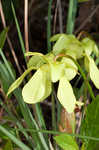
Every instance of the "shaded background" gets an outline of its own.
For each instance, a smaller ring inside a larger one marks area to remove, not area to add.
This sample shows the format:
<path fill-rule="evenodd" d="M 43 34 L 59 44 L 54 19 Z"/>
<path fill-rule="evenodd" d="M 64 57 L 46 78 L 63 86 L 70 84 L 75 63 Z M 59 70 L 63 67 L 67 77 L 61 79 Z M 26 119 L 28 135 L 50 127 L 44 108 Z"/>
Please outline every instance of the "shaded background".
<path fill-rule="evenodd" d="M 47 22 L 48 16 L 47 18 L 48 10 L 48 1 L 46 0 L 41 1 L 39 0 L 29 0 L 29 42 L 30 50 L 35 51 L 41 51 L 45 53 L 46 50 L 47 52 L 47 44 L 46 39 L 47 35 L 46 31 L 47 27 Z M 97 6 L 98 8 L 99 2 L 98 0 L 89 0 L 88 2 L 80 3 L 78 5 L 77 16 L 76 14 L 75 28 L 74 33 L 78 34 L 81 31 L 85 31 L 91 34 L 94 38 L 98 40 L 99 38 L 99 9 L 96 10 Z M 11 0 L 2 0 L 3 8 L 7 24 L 9 27 L 9 35 L 11 39 L 13 45 L 16 50 L 16 54 L 18 51 L 18 55 L 21 47 L 20 46 L 17 34 L 17 32 L 14 20 L 13 21 L 13 16 L 11 7 L 10 2 L 11 4 Z M 24 1 L 22 0 L 13 0 L 14 5 L 16 12 L 17 17 L 20 25 L 21 31 L 23 35 L 23 39 L 24 37 Z M 61 2 L 62 16 L 63 32 L 67 31 L 66 30 L 66 25 L 68 6 L 68 0 L 62 0 Z M 54 23 L 55 18 L 56 0 L 53 1 L 52 12 L 52 17 L 51 15 L 52 21 L 52 33 L 53 35 L 54 25 L 55 27 L 55 33 L 59 33 L 60 29 L 59 28 L 59 11 L 57 14 L 56 26 Z M 0 27 L 2 31 L 2 23 L 0 19 Z"/>

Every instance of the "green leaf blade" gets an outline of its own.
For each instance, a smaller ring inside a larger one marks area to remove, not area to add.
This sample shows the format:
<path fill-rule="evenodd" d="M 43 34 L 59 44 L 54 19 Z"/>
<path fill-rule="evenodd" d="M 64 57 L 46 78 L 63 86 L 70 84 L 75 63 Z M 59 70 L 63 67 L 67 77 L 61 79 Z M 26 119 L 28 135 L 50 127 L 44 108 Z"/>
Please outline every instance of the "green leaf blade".
<path fill-rule="evenodd" d="M 8 32 L 8 28 L 5 28 L 0 34 L 0 48 L 2 49 L 6 40 L 7 32 Z"/>
<path fill-rule="evenodd" d="M 55 136 L 54 138 L 58 145 L 64 150 L 79 150 L 79 149 L 74 139 L 74 138 L 67 134 L 61 134 L 63 135 Z"/>
<path fill-rule="evenodd" d="M 18 139 L 6 129 L 1 125 L 0 126 L 0 131 L 2 132 L 7 136 L 19 147 L 23 150 L 29 150 L 31 149 Z"/>
<path fill-rule="evenodd" d="M 82 122 L 81 129 L 81 135 L 88 136 L 96 138 L 99 138 L 99 94 L 93 102 L 92 100 L 92 103 L 88 105 L 87 109 L 86 110 L 86 114 L 85 118 Z M 99 146 L 99 141 L 88 140 L 84 140 L 85 149 L 88 150 L 98 150 Z"/>

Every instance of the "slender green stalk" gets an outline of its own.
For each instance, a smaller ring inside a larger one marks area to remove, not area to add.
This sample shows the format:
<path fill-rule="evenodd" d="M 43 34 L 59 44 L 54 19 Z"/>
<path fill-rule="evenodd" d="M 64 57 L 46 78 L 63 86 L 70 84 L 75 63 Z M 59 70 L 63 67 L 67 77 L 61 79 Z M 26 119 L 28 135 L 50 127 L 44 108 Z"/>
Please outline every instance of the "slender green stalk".
<path fill-rule="evenodd" d="M 61 114 L 62 106 L 59 101 L 57 97 L 56 98 L 56 93 L 54 94 L 56 101 L 57 113 L 57 126 L 59 124 L 61 118 Z M 57 127 L 57 128 L 58 128 L 59 127 Z"/>
<path fill-rule="evenodd" d="M 25 54 L 25 48 L 24 44 L 21 33 L 20 29 L 17 18 L 15 13 L 15 9 L 14 8 L 13 3 L 11 3 L 13 14 L 15 21 L 17 29 L 20 42 L 22 51 L 24 52 L 22 53 Z M 40 105 L 37 104 L 35 105 L 36 109 L 37 113 L 36 111 L 38 117 L 38 121 L 39 121 L 41 127 L 44 127 L 44 128 L 41 129 L 45 129 L 45 123 L 44 120 L 43 115 L 41 110 Z M 26 62 L 26 58 L 25 55 L 24 56 Z"/>
<path fill-rule="evenodd" d="M 35 103 L 35 108 L 36 112 L 35 112 L 37 116 L 37 120 L 39 124 L 40 128 L 46 130 L 45 120 L 44 119 L 42 111 L 40 104 L 40 103 L 36 104 Z M 46 143 L 47 143 L 47 146 L 49 144 L 48 137 L 47 135 L 44 135 Z"/>
<path fill-rule="evenodd" d="M 48 17 L 47 30 L 47 40 L 48 52 L 52 51 L 51 50 L 51 45 L 50 41 L 51 33 L 51 8 L 53 0 L 49 0 L 48 13 Z"/>
<path fill-rule="evenodd" d="M 52 126 L 53 130 L 57 131 L 56 130 L 56 119 L 55 106 L 55 101 L 54 92 L 54 88 L 51 89 L 53 89 L 52 92 L 51 98 L 52 100 Z"/>
<path fill-rule="evenodd" d="M 66 33 L 68 34 L 72 34 L 72 33 L 74 29 L 75 18 L 77 9 L 77 0 L 69 0 L 69 4 L 68 15 L 67 22 Z"/>
<path fill-rule="evenodd" d="M 84 105 L 86 105 L 87 95 L 87 85 L 85 81 L 84 82 L 84 98 L 83 96 L 84 101 Z M 85 110 L 85 109 L 84 108 L 84 110 Z"/>
<path fill-rule="evenodd" d="M 16 25 L 18 34 L 21 47 L 24 57 L 24 58 L 26 62 L 25 51 L 26 53 L 25 48 L 23 40 L 20 29 L 18 21 L 16 15 L 13 3 L 11 1 L 11 5 L 14 18 Z"/>
<path fill-rule="evenodd" d="M 55 103 L 54 90 L 54 85 L 52 85 L 52 92 L 51 96 L 52 108 L 52 112 L 51 110 L 52 116 L 52 128 L 55 132 L 57 128 L 56 121 L 56 114 L 55 107 Z M 57 146 L 55 140 L 53 143 L 54 148 L 56 149 Z"/>
<path fill-rule="evenodd" d="M 16 122 L 16 126 L 17 125 L 19 129 L 21 129 L 20 131 L 22 132 L 23 135 L 24 133 L 24 135 L 28 141 L 31 146 L 33 145 L 33 143 L 29 136 L 27 132 L 25 131 L 21 131 L 22 129 L 23 130 L 24 129 L 20 122 L 13 114 L 8 108 L 2 101 L 0 98 L 0 105 L 4 108 L 8 115 L 15 124 Z"/>
<path fill-rule="evenodd" d="M 21 92 L 22 93 L 20 88 L 18 88 L 13 92 L 17 100 L 19 105 L 25 121 L 26 121 L 26 123 L 28 127 L 29 128 L 34 129 L 32 128 L 37 129 L 38 129 L 38 127 L 34 119 L 33 118 L 33 117 L 28 107 L 24 102 L 22 96 Z M 34 142 L 33 147 L 36 147 L 38 145 L 40 146 L 36 149 L 39 150 L 42 148 L 48 150 L 48 147 L 44 138 L 42 134 L 40 132 L 39 136 L 38 134 L 35 134 L 32 132 L 30 133 L 32 137 Z M 6 58 L 3 53 L 1 49 L 0 52 L 0 54 L 3 54 L 1 55 L 9 72 L 7 73 L 10 74 L 10 80 L 13 82 L 15 79 L 15 77 L 9 64 L 6 59 Z M 10 82 L 9 80 L 8 82 Z"/>
<path fill-rule="evenodd" d="M 74 61 L 78 68 L 78 69 L 80 72 L 84 80 L 85 81 L 89 91 L 90 95 L 93 101 L 94 99 L 95 101 L 95 97 L 91 86 L 90 85 L 88 80 L 85 74 L 80 66 L 77 61 Z"/>
<path fill-rule="evenodd" d="M 99 57 L 98 57 L 95 62 L 97 66 L 99 63 Z"/>
<path fill-rule="evenodd" d="M 48 145 L 47 145 L 43 135 L 42 133 L 37 133 L 39 134 L 35 134 L 39 136 L 37 139 L 37 143 L 39 144 L 39 148 L 36 150 L 41 150 L 43 148 L 45 150 L 49 150 L 49 149 Z M 34 120 L 32 115 L 29 109 L 27 109 L 27 111 L 34 126 L 35 127 L 31 127 L 33 128 L 31 129 L 36 128 L 36 130 L 40 130 L 39 129 L 38 125 L 37 125 L 35 120 Z M 33 132 L 32 131 L 32 133 L 33 133 Z M 34 140 L 34 137 L 33 138 Z M 40 141 L 39 142 L 39 140 L 40 140 Z"/>
<path fill-rule="evenodd" d="M 95 97 L 91 86 L 90 85 L 88 80 L 85 74 L 77 61 L 75 61 L 71 56 L 71 58 L 75 63 L 77 65 L 78 69 L 80 72 L 86 84 L 89 91 L 90 95 L 93 101 L 94 99 L 95 101 Z"/>
<path fill-rule="evenodd" d="M 6 58 L 2 51 L 1 47 L 0 49 L 0 54 L 8 70 L 13 80 L 15 80 L 15 78 L 11 69 L 9 63 L 8 63 Z"/>
<path fill-rule="evenodd" d="M 48 14 L 48 18 L 47 31 L 47 40 L 48 52 L 52 51 L 51 50 L 51 45 L 50 41 L 51 33 L 51 8 L 53 0 L 49 0 Z M 52 126 L 53 130 L 56 130 L 56 123 L 55 110 L 55 100 L 53 92 L 54 92 L 54 88 L 52 87 L 53 90 L 52 91 L 51 97 L 52 105 Z"/>
<path fill-rule="evenodd" d="M 83 120 L 85 116 L 84 117 L 85 113 L 84 114 L 86 107 L 87 95 L 87 91 L 88 91 L 86 82 L 84 81 L 82 85 L 84 87 L 83 92 L 83 99 L 84 105 L 82 107 L 82 112 L 81 123 L 82 125 Z"/>
<path fill-rule="evenodd" d="M 35 129 L 39 129 L 30 111 L 28 107 L 24 102 L 21 94 L 21 90 L 19 88 L 13 92 L 17 99 L 23 115 L 25 120 L 28 127 L 32 129 L 34 128 Z M 40 150 L 42 148 L 48 150 L 48 147 L 42 134 L 40 132 L 39 136 L 38 134 L 33 134 L 35 133 L 31 132 L 30 133 L 34 141 L 34 147 L 37 145 L 39 145 L 39 148 L 36 150 Z"/>
<path fill-rule="evenodd" d="M 78 69 L 80 72 L 87 86 L 89 92 L 92 99 L 93 100 L 95 100 L 95 97 L 91 86 L 90 85 L 88 80 L 85 74 L 77 61 L 76 61 L 71 57 L 69 56 L 75 63 L 77 65 Z"/>
<path fill-rule="evenodd" d="M 9 28 L 6 27 L 0 34 L 0 47 L 2 50 L 5 43 L 7 34 Z"/>
<path fill-rule="evenodd" d="M 0 126 L 0 131 L 2 132 L 7 136 L 19 147 L 23 150 L 31 150 L 31 149 L 18 139 L 12 134 L 1 125 Z"/>
<path fill-rule="evenodd" d="M 66 134 L 63 132 L 56 131 L 50 130 L 41 130 L 27 129 L 23 129 L 26 131 L 38 132 L 42 132 L 42 133 L 55 135 Z M 99 138 L 97 138 L 89 136 L 85 136 L 78 134 L 73 134 L 65 133 L 71 136 L 77 137 L 81 139 L 86 139 L 95 141 L 99 141 Z M 17 128 L 17 130 L 18 130 L 18 129 Z"/>
<path fill-rule="evenodd" d="M 46 129 L 45 121 L 44 120 L 42 112 L 40 105 L 40 103 L 37 105 L 36 103 L 35 106 L 36 112 L 40 126 L 42 129 Z"/>

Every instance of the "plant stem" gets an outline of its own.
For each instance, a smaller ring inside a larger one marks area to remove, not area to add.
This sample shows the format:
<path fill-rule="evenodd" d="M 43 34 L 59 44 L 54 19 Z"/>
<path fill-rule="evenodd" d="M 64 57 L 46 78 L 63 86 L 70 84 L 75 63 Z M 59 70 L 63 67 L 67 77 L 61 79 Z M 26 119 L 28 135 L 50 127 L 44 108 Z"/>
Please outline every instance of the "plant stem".
<path fill-rule="evenodd" d="M 24 34 L 25 40 L 25 44 L 26 52 L 30 51 L 29 50 L 29 43 L 28 30 L 28 0 L 24 0 L 24 30 L 25 36 Z"/>
<path fill-rule="evenodd" d="M 84 80 L 87 85 L 90 95 L 93 101 L 94 99 L 95 101 L 95 97 L 92 89 L 86 76 L 82 69 L 78 63 L 78 62 L 73 59 L 72 59 L 75 63 L 77 65 L 78 69 L 80 72 Z"/>
<path fill-rule="evenodd" d="M 15 144 L 23 150 L 29 150 L 31 149 L 22 142 L 18 139 L 12 134 L 1 125 L 0 126 L 0 131 L 10 138 Z"/>
<path fill-rule="evenodd" d="M 99 141 L 99 138 L 94 137 L 90 136 L 85 136 L 78 134 L 71 134 L 57 131 L 49 130 L 42 130 L 28 129 L 23 129 L 23 131 L 28 131 L 37 132 L 41 132 L 46 134 L 50 134 L 57 135 L 66 134 L 71 136 L 80 138 L 81 139 L 86 139 L 95 141 Z M 19 130 L 21 129 L 16 129 Z"/>
<path fill-rule="evenodd" d="M 40 128 L 46 130 L 46 126 L 44 118 L 40 104 L 40 103 L 33 105 L 33 111 L 35 111 L 34 114 L 36 118 Z M 48 136 L 47 135 L 44 135 L 45 140 L 48 146 L 49 143 L 48 138 Z"/>
<path fill-rule="evenodd" d="M 66 32 L 68 34 L 72 34 L 72 33 L 74 29 L 75 18 L 77 10 L 77 0 L 69 0 L 69 4 L 68 15 L 67 23 Z"/>
<path fill-rule="evenodd" d="M 51 89 L 53 89 L 52 92 L 51 98 L 52 102 L 52 126 L 53 130 L 57 131 L 56 130 L 56 121 L 55 108 L 55 103 L 54 92 L 54 88 Z"/>
<path fill-rule="evenodd" d="M 52 85 L 52 92 L 51 96 L 52 106 L 52 128 L 55 132 L 57 128 L 56 119 L 55 105 L 55 101 L 54 92 L 54 85 Z M 54 140 L 53 145 L 55 150 L 56 150 L 57 144 L 56 146 L 56 142 Z"/>
<path fill-rule="evenodd" d="M 51 50 L 51 45 L 50 41 L 51 33 L 51 8 L 53 0 L 49 0 L 48 13 L 48 17 L 47 30 L 47 40 L 48 52 L 52 51 Z"/>
<path fill-rule="evenodd" d="M 15 80 L 15 76 L 14 76 L 9 64 L 7 61 L 7 60 L 1 48 L 0 49 L 0 54 L 8 70 L 10 74 L 12 79 Z"/>
<path fill-rule="evenodd" d="M 53 0 L 49 0 L 48 14 L 48 18 L 47 31 L 47 40 L 48 52 L 52 51 L 51 50 L 51 45 L 50 41 L 51 33 L 51 8 Z M 53 130 L 56 130 L 56 123 L 55 110 L 55 104 L 54 91 L 53 84 L 52 86 L 52 92 L 51 96 L 52 106 L 52 126 Z"/>
<path fill-rule="evenodd" d="M 16 15 L 13 3 L 11 1 L 11 5 L 14 18 L 17 30 L 20 43 L 22 51 L 24 56 L 25 62 L 28 62 L 26 61 L 25 52 L 25 48 L 24 43 L 20 29 L 18 21 Z"/>

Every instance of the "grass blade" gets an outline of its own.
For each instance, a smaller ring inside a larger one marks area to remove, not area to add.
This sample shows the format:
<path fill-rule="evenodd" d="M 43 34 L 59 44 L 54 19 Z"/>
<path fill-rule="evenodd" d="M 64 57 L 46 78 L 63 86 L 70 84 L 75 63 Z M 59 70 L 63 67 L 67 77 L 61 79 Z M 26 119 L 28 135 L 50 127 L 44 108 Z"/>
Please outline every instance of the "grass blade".
<path fill-rule="evenodd" d="M 51 50 L 51 45 L 50 41 L 51 35 L 51 8 L 53 0 L 49 0 L 48 13 L 48 17 L 47 30 L 47 40 L 48 52 L 52 51 Z"/>
<path fill-rule="evenodd" d="M 25 48 L 24 44 L 21 33 L 20 29 L 17 18 L 15 12 L 14 6 L 13 3 L 11 3 L 13 14 L 15 21 L 17 29 L 20 42 L 22 50 L 24 55 L 25 60 L 26 62 L 25 52 Z M 39 121 L 41 124 L 40 125 L 42 126 L 42 122 L 45 127 L 44 123 L 45 125 L 43 115 L 42 114 L 40 110 L 41 110 L 39 106 L 37 105 L 39 104 L 36 104 L 36 108 L 39 107 L 38 113 L 41 114 L 39 118 L 38 116 Z M 42 117 L 42 121 L 41 123 L 41 119 Z"/>
<path fill-rule="evenodd" d="M 30 111 L 28 106 L 24 103 L 23 98 L 21 93 L 22 93 L 21 89 L 19 88 L 17 89 L 13 92 L 17 100 L 19 105 L 25 121 L 26 121 L 26 123 L 28 127 L 29 128 L 34 129 L 38 129 L 38 127 L 34 119 L 33 118 L 33 117 Z M 44 149 L 48 150 L 49 149 L 47 145 L 43 135 L 42 134 L 41 132 L 40 134 L 31 132 L 30 133 L 34 141 L 35 148 L 38 144 L 39 146 L 40 147 L 36 150 L 40 150 L 41 148 Z M 2 57 L 9 72 L 8 72 L 10 75 L 10 82 L 13 82 L 15 79 L 14 75 L 11 69 L 9 64 L 6 59 L 6 58 L 3 53 L 1 49 L 0 53 Z M 9 83 L 9 79 L 7 82 L 8 82 L 7 84 Z"/>
<path fill-rule="evenodd" d="M 2 49 L 6 40 L 7 32 L 8 32 L 8 28 L 5 28 L 0 34 L 0 48 Z"/>
<path fill-rule="evenodd" d="M 8 63 L 6 58 L 3 53 L 1 47 L 0 49 L 0 53 L 3 60 L 10 74 L 12 79 L 15 80 L 15 76 L 14 76 L 9 64 Z"/>
<path fill-rule="evenodd" d="M 21 46 L 22 51 L 24 56 L 25 61 L 26 61 L 25 52 L 25 48 L 23 40 L 20 29 L 18 21 L 16 16 L 14 6 L 12 2 L 11 4 L 12 10 L 14 18 L 16 25 L 19 38 Z"/>
<path fill-rule="evenodd" d="M 2 132 L 7 136 L 19 147 L 23 150 L 31 150 L 31 149 L 19 140 L 12 134 L 1 125 L 0 126 L 0 131 Z"/>
<path fill-rule="evenodd" d="M 63 132 L 56 131 L 50 130 L 41 130 L 27 129 L 22 129 L 26 131 L 40 132 L 47 134 L 57 135 L 66 134 Z M 99 136 L 98 138 L 90 136 L 83 135 L 79 134 L 71 134 L 65 133 L 74 137 L 76 137 L 82 139 L 86 139 L 95 141 L 99 141 Z"/>
<path fill-rule="evenodd" d="M 15 124 L 16 122 L 16 125 L 20 128 L 18 129 L 23 130 L 24 129 L 20 122 L 19 121 L 8 108 L 2 101 L 0 98 L 0 105 L 4 108 L 8 115 Z M 30 139 L 26 131 L 21 131 L 32 146 L 33 143 L 30 141 Z"/>
<path fill-rule="evenodd" d="M 69 0 L 69 8 L 68 13 L 67 24 L 66 33 L 68 34 L 72 34 L 72 33 L 74 29 L 74 25 L 75 19 L 77 8 L 77 0 Z"/>

